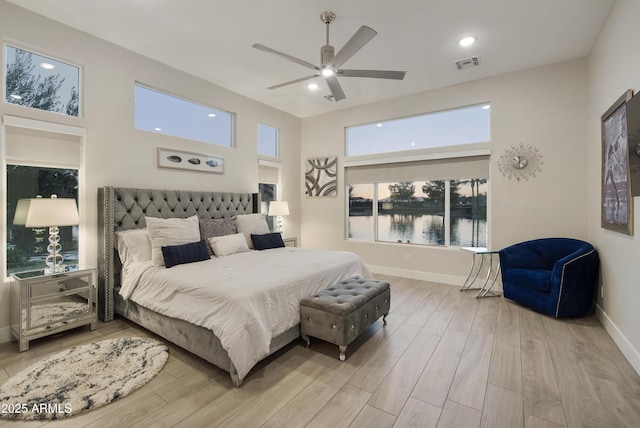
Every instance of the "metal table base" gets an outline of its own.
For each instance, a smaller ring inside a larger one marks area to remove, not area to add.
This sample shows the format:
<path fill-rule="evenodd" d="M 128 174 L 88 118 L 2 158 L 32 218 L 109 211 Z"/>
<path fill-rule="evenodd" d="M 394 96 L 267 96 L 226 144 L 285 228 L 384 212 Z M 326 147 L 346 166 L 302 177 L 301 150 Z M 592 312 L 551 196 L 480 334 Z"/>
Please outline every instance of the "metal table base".
<path fill-rule="evenodd" d="M 475 298 L 488 297 L 498 297 L 501 293 L 491 291 L 500 273 L 500 267 L 499 258 L 494 272 L 494 254 L 497 258 L 498 251 L 491 251 L 484 247 L 462 247 L 461 250 L 472 252 L 473 256 L 472 265 L 467 278 L 460 288 L 460 291 L 473 290 L 479 290 Z M 484 279 L 479 276 L 485 264 L 485 259 L 488 264 L 486 270 L 486 277 Z M 472 287 L 477 281 L 482 284 L 478 287 Z"/>

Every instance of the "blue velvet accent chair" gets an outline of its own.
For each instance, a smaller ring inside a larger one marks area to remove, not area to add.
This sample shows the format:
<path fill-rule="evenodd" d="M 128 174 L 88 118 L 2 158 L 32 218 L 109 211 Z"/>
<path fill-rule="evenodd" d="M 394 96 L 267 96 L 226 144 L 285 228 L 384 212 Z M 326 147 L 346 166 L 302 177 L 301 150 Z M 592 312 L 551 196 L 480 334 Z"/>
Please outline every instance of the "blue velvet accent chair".
<path fill-rule="evenodd" d="M 503 291 L 504 297 L 536 311 L 554 317 L 574 317 L 586 315 L 592 310 L 599 268 L 599 257 L 595 248 L 590 244 L 580 240 L 565 238 L 544 238 L 515 244 L 500 250 L 499 255 L 502 273 Z"/>

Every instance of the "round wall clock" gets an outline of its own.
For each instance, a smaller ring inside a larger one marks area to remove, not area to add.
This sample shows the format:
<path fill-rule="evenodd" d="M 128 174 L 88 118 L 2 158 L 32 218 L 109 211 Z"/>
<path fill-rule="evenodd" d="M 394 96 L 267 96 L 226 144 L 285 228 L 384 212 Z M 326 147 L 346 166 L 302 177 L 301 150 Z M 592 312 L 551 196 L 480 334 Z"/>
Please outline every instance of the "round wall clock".
<path fill-rule="evenodd" d="M 521 142 L 519 145 L 512 145 L 506 148 L 498 161 L 498 166 L 501 173 L 510 180 L 514 179 L 518 181 L 522 179 L 528 180 L 536 176 L 537 173 L 541 172 L 541 166 L 543 165 L 542 156 L 538 149 L 529 145 L 524 146 Z"/>

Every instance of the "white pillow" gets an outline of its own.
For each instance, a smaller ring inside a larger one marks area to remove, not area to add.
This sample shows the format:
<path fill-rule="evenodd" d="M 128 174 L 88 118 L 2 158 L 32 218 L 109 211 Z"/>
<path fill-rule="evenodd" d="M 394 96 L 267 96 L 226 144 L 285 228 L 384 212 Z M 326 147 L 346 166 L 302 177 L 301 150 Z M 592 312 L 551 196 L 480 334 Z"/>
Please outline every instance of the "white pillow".
<path fill-rule="evenodd" d="M 247 245 L 244 233 L 238 233 L 236 234 L 219 236 L 209 238 L 209 243 L 215 255 L 221 257 L 237 253 L 250 251 Z"/>
<path fill-rule="evenodd" d="M 130 229 L 116 232 L 116 246 L 122 265 L 133 262 L 139 262 L 151 260 L 152 247 L 148 232 L 146 228 L 140 229 Z"/>
<path fill-rule="evenodd" d="M 233 218 L 235 218 L 237 231 L 244 234 L 248 248 L 253 249 L 253 243 L 251 238 L 251 234 L 255 234 L 260 235 L 270 233 L 269 227 L 266 221 L 266 216 L 263 214 L 256 213 L 254 214 L 250 214 L 238 215 Z"/>
<path fill-rule="evenodd" d="M 152 259 L 154 266 L 160 267 L 164 266 L 164 260 L 161 248 L 165 246 L 185 244 L 200 241 L 199 218 L 195 215 L 186 219 L 178 218 L 170 218 L 166 219 L 151 217 L 145 217 L 152 248 Z"/>

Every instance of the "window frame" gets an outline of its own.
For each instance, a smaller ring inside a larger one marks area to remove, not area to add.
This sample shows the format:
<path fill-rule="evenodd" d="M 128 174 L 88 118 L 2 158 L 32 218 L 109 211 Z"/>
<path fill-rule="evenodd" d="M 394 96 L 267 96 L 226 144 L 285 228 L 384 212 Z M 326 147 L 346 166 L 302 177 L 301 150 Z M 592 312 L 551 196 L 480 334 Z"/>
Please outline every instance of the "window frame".
<path fill-rule="evenodd" d="M 45 112 L 45 114 L 53 114 L 62 117 L 66 117 L 80 119 L 84 119 L 84 67 L 78 62 L 54 54 L 44 53 L 46 51 L 36 48 L 28 47 L 23 44 L 10 41 L 4 41 L 2 45 L 2 60 L 3 72 L 2 87 L 3 101 L 6 106 L 13 106 L 38 111 Z M 28 52 L 34 55 L 40 56 L 71 67 L 75 67 L 78 71 L 77 91 L 78 95 L 78 116 L 67 114 L 67 113 L 41 109 L 24 105 L 11 103 L 6 100 L 7 95 L 7 67 L 8 63 L 7 48 L 9 47 Z"/>
<path fill-rule="evenodd" d="M 361 185 L 372 185 L 372 218 L 370 234 L 372 239 L 354 238 L 349 237 L 350 231 L 349 225 L 350 219 L 350 197 L 349 188 L 350 184 L 345 184 L 345 204 L 347 208 L 345 210 L 345 240 L 350 241 L 381 244 L 411 245 L 432 248 L 460 248 L 467 245 L 451 245 L 451 182 L 460 180 L 458 179 L 443 179 L 441 180 L 416 180 L 413 182 L 430 181 L 443 181 L 445 184 L 444 207 L 444 245 L 414 242 L 401 242 L 380 240 L 379 233 L 379 194 L 378 189 L 381 184 L 390 184 L 386 182 L 361 183 Z M 490 238 L 489 193 L 489 188 L 487 188 L 486 225 L 486 230 L 485 247 L 488 247 Z M 486 177 L 487 183 L 489 183 L 489 177 Z M 484 180 L 484 177 L 479 178 Z"/>
<path fill-rule="evenodd" d="M 410 156 L 412 153 L 423 151 L 441 151 L 464 146 L 472 146 L 480 144 L 485 144 L 491 141 L 491 102 L 482 102 L 479 103 L 422 113 L 388 119 L 369 122 L 347 126 L 344 129 L 344 154 L 346 158 L 362 158 L 386 156 L 392 156 L 398 153 L 404 153 Z M 408 148 L 400 150 L 395 149 L 355 154 L 350 154 L 349 149 L 349 130 L 373 125 L 382 127 L 386 124 L 400 121 L 413 119 L 467 110 L 474 108 L 480 108 L 483 110 L 488 110 L 487 139 L 480 141 L 471 141 L 463 143 L 447 144 L 425 147 Z"/>
<path fill-rule="evenodd" d="M 188 141 L 193 141 L 210 145 L 214 147 L 220 147 L 230 149 L 236 148 L 236 114 L 233 112 L 184 97 L 168 91 L 136 81 L 134 83 L 134 108 L 133 126 L 136 131 L 144 132 L 182 139 Z M 137 111 L 136 92 L 138 87 L 148 91 L 154 92 L 166 97 L 171 98 L 199 107 L 211 110 L 215 113 L 222 113 L 228 115 L 230 120 L 229 130 L 229 145 L 219 143 L 212 141 L 207 141 L 203 139 L 197 139 L 182 135 L 178 135 L 162 131 L 143 128 L 139 128 L 136 123 Z"/>
<path fill-rule="evenodd" d="M 258 147 L 258 156 L 268 159 L 280 159 L 280 128 L 273 126 L 263 122 L 258 122 L 257 127 L 257 131 L 258 141 L 257 139 Z M 260 127 L 262 126 L 267 127 L 273 129 L 275 132 L 275 154 L 263 153 L 260 150 Z"/>
<path fill-rule="evenodd" d="M 0 130 L 0 141 L 1 151 L 4 155 L 0 161 L 0 217 L 3 225 L 7 224 L 7 197 L 6 193 L 7 179 L 7 164 L 12 164 L 41 167 L 52 167 L 78 169 L 78 211 L 80 221 L 78 227 L 79 238 L 78 247 L 78 254 L 79 264 L 86 265 L 87 249 L 86 216 L 85 208 L 86 200 L 86 173 L 83 157 L 78 164 L 58 162 L 34 161 L 15 158 L 7 158 L 7 129 L 22 128 L 54 134 L 72 136 L 79 139 L 80 151 L 84 151 L 86 140 L 86 129 L 74 126 L 8 115 L 4 115 Z M 6 263 L 7 232 L 4 226 L 0 230 L 0 275 L 6 283 L 10 280 L 7 274 Z"/>

